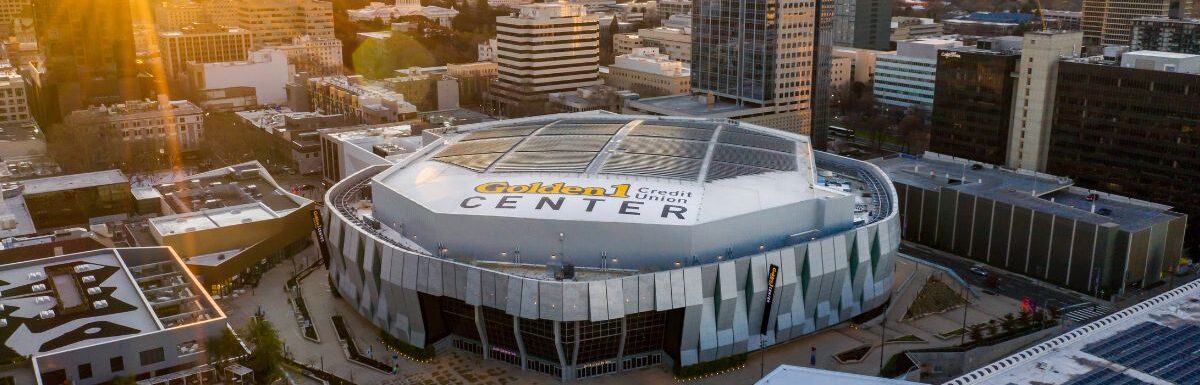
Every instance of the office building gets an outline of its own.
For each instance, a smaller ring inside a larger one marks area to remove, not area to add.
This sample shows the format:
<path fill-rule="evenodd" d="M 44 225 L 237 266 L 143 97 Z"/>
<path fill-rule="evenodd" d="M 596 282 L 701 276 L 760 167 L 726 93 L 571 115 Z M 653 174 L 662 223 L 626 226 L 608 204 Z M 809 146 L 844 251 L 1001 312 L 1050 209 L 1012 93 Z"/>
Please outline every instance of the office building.
<path fill-rule="evenodd" d="M 3 32 L 7 37 L 14 31 L 14 24 L 24 9 L 32 3 L 32 0 L 0 0 L 0 32 Z"/>
<path fill-rule="evenodd" d="M 1043 10 L 1043 20 L 1049 28 L 1061 30 L 1081 30 L 1082 12 L 1076 11 Z"/>
<path fill-rule="evenodd" d="M 247 54 L 253 47 L 251 32 L 245 29 L 225 27 L 213 24 L 190 24 L 175 30 L 158 32 L 158 47 L 161 51 L 163 66 L 168 79 L 176 79 L 188 70 L 188 64 L 192 62 L 199 63 L 229 62 L 246 60 Z"/>
<path fill-rule="evenodd" d="M 1187 216 L 1174 211 L 1172 207 L 1076 186 L 1072 179 L 1022 170 L 1014 171 L 970 160 L 926 152 L 922 157 L 904 156 L 877 159 L 872 162 L 884 170 L 895 185 L 904 229 L 903 239 L 956 254 L 976 262 L 1105 299 L 1124 293 L 1131 287 L 1146 287 L 1162 282 L 1177 266 L 1182 255 Z"/>
<path fill-rule="evenodd" d="M 845 47 L 835 47 L 832 51 L 833 59 L 841 58 L 848 59 L 850 63 L 850 80 L 853 82 L 859 82 L 869 86 L 873 81 L 875 73 L 876 55 L 884 52 L 874 50 L 860 49 Z"/>
<path fill-rule="evenodd" d="M 204 5 L 195 2 L 191 0 L 165 0 L 153 2 L 154 29 L 160 32 L 175 31 L 179 31 L 184 27 L 189 26 L 195 23 L 203 23 L 209 21 Z"/>
<path fill-rule="evenodd" d="M 1195 363 L 1189 352 L 1194 351 L 1195 337 L 1200 331 L 1194 320 L 1199 316 L 1194 300 L 1200 293 L 1200 281 L 1192 281 L 1084 325 L 1073 325 L 1062 333 L 948 381 L 943 385 L 1042 385 L 1151 383 L 1156 384 L 1181 384 L 1193 382 L 1190 377 L 1195 371 Z"/>
<path fill-rule="evenodd" d="M 1196 54 L 1200 54 L 1200 19 L 1175 19 L 1155 17 L 1153 18 L 1141 18 L 1133 21 L 1133 31 L 1130 51 L 1157 51 Z"/>
<path fill-rule="evenodd" d="M 891 31 L 890 27 L 892 6 L 890 1 L 876 0 L 834 0 L 833 6 L 835 10 L 833 24 L 831 28 L 835 45 L 878 50 L 889 50 L 890 40 Z"/>
<path fill-rule="evenodd" d="M 123 103 L 103 106 L 98 106 L 72 112 L 64 118 L 64 123 L 79 135 L 84 135 L 106 142 L 127 147 L 129 143 L 140 142 L 147 144 L 157 152 L 164 153 L 188 152 L 198 149 L 203 134 L 204 111 L 187 100 L 165 102 L 136 100 Z"/>
<path fill-rule="evenodd" d="M 620 34 L 614 35 L 614 55 L 621 55 L 633 53 L 634 49 L 644 47 L 651 47 L 656 48 L 662 53 L 674 60 L 690 65 L 692 49 L 691 32 L 690 28 L 657 27 L 649 29 L 641 29 L 636 33 Z"/>
<path fill-rule="evenodd" d="M 0 304 L 10 309 L 0 323 L 6 360 L 29 360 L 0 370 L 0 381 L 15 384 L 71 384 L 90 385 L 111 383 L 117 377 L 137 377 L 142 384 L 163 385 L 179 382 L 202 383 L 215 380 L 215 368 L 210 366 L 203 347 L 209 338 L 216 338 L 229 328 L 224 314 L 183 265 L 182 261 L 169 247 L 104 249 L 65 255 L 47 254 L 0 266 L 1 288 L 7 292 L 21 290 L 28 294 L 21 296 L 6 295 Z M 224 375 L 233 380 L 239 376 Z"/>
<path fill-rule="evenodd" d="M 238 14 L 238 6 L 239 0 L 206 0 L 202 3 L 207 19 L 204 21 L 214 24 L 230 27 L 240 27 L 241 21 Z"/>
<path fill-rule="evenodd" d="M 132 202 L 130 191 L 129 179 L 118 170 L 109 170 L 96 172 L 49 177 L 18 182 L 16 190 L 20 195 L 33 226 L 43 230 L 66 226 L 86 224 L 93 218 L 129 213 Z"/>
<path fill-rule="evenodd" d="M 1061 59 L 1080 56 L 1082 47 L 1083 31 L 1034 31 L 1025 33 L 1018 70 L 1017 88 L 1015 95 L 1006 165 L 1013 168 L 1046 171 L 1046 159 L 1051 132 L 1050 127 L 1054 108 L 1058 67 Z"/>
<path fill-rule="evenodd" d="M 315 112 L 295 112 L 284 108 L 243 111 L 235 113 L 246 123 L 259 129 L 257 137 L 264 138 L 260 149 L 268 153 L 275 159 L 283 159 L 287 161 L 286 166 L 300 174 L 307 175 L 320 173 L 322 165 L 318 130 L 341 127 L 349 125 L 342 115 L 327 115 Z"/>
<path fill-rule="evenodd" d="M 10 67 L 5 69 L 0 69 L 0 123 L 9 122 L 23 122 L 33 120 L 32 112 L 30 108 L 28 95 L 26 93 L 26 83 L 23 76 Z"/>
<path fill-rule="evenodd" d="M 965 19 L 950 19 L 941 21 L 943 34 L 991 37 L 1008 36 L 1019 34 L 1022 29 L 1024 24 L 1016 23 L 996 22 Z"/>
<path fill-rule="evenodd" d="M 581 87 L 572 91 L 557 92 L 549 94 L 546 109 L 548 114 L 596 111 L 605 111 L 612 112 L 619 111 L 626 102 L 637 98 L 638 94 L 631 91 L 618 89 L 607 85 Z"/>
<path fill-rule="evenodd" d="M 660 17 L 661 18 L 665 19 L 675 15 L 686 15 L 690 16 L 692 12 L 692 0 L 659 0 L 657 3 L 657 10 Z"/>
<path fill-rule="evenodd" d="M 396 0 L 391 4 L 386 4 L 382 2 L 371 2 L 362 8 L 347 10 L 346 13 L 350 20 L 357 21 L 373 21 L 377 19 L 387 23 L 399 18 L 412 15 L 419 14 L 422 8 L 419 0 Z"/>
<path fill-rule="evenodd" d="M 305 73 L 315 76 L 322 76 L 339 75 L 343 73 L 343 44 L 340 40 L 333 38 L 315 38 L 311 36 L 303 36 L 292 40 L 287 44 L 274 47 L 285 52 L 288 58 L 288 63 L 292 66 L 296 73 Z"/>
<path fill-rule="evenodd" d="M 1200 59 L 1198 55 L 1141 51 L 1123 54 L 1119 64 L 1098 59 L 1065 61 L 1060 65 L 1046 168 L 1049 172 L 1074 178 L 1082 185 L 1114 192 L 1140 199 L 1168 204 L 1187 214 L 1200 213 L 1200 163 L 1192 156 L 1200 139 L 1200 134 L 1194 128 L 1200 125 Z M 1189 229 L 1189 244 L 1195 244 L 1197 231 Z"/>
<path fill-rule="evenodd" d="M 596 16 L 587 14 L 584 6 L 567 3 L 523 4 L 514 16 L 497 16 L 497 51 L 499 70 L 498 82 L 492 87 L 493 101 L 499 114 L 507 116 L 522 116 L 538 114 L 550 93 L 568 91 L 581 87 L 600 84 L 599 73 L 599 31 L 600 25 Z"/>
<path fill-rule="evenodd" d="M 913 108 L 920 108 L 930 112 L 934 102 L 938 55 L 939 50 L 963 46 L 959 40 L 933 39 L 918 39 L 898 42 L 896 53 L 877 53 L 873 89 L 875 101 L 880 108 L 892 110 L 905 110 Z"/>
<path fill-rule="evenodd" d="M 204 290 L 216 295 L 227 295 L 244 284 L 256 281 L 265 269 L 303 250 L 310 245 L 313 226 L 312 211 L 315 207 L 312 201 L 293 194 L 278 185 L 260 164 L 254 161 L 189 176 L 150 187 L 139 188 L 138 200 L 159 204 L 162 215 L 150 218 L 138 226 L 129 226 L 133 238 L 142 246 L 168 246 L 181 256 Z"/>
<path fill-rule="evenodd" d="M 692 94 L 643 99 L 631 102 L 625 107 L 629 113 L 692 117 L 727 118 L 811 136 L 817 148 L 823 148 L 826 128 L 829 82 L 827 74 L 831 66 L 832 35 L 829 31 L 832 15 L 832 5 L 789 0 L 756 8 L 743 10 L 743 2 L 722 0 L 694 9 L 692 32 Z"/>
<path fill-rule="evenodd" d="M 900 41 L 924 38 L 929 38 L 943 35 L 943 27 L 941 23 L 936 22 L 932 19 L 911 17 L 896 16 L 891 18 L 890 33 L 890 41 L 893 49 L 895 48 L 895 44 Z"/>
<path fill-rule="evenodd" d="M 1005 164 L 1008 145 L 1014 97 L 1017 78 L 1013 76 L 1017 71 L 1022 37 L 1006 37 L 987 40 L 994 44 L 979 44 L 974 47 L 951 48 L 940 51 L 937 61 L 934 102 L 931 115 L 930 151 L 992 164 Z M 983 45 L 989 45 L 989 48 L 979 48 Z"/>
<path fill-rule="evenodd" d="M 38 0 L 33 7 L 36 26 L 37 45 L 45 57 L 45 71 L 38 84 L 39 111 L 35 113 L 43 125 L 58 121 L 73 111 L 97 104 L 111 104 L 140 98 L 130 6 L 128 0 Z"/>
<path fill-rule="evenodd" d="M 417 110 L 416 106 L 406 101 L 405 96 L 390 89 L 381 84 L 367 81 L 359 75 L 354 76 L 338 76 L 311 78 L 307 79 L 307 94 L 310 106 L 314 112 L 344 115 L 349 122 L 357 124 L 375 124 L 392 123 L 409 120 L 416 117 Z"/>
<path fill-rule="evenodd" d="M 294 39 L 304 36 L 317 40 L 334 38 L 333 15 L 332 2 L 318 0 L 264 0 L 260 1 L 243 1 L 238 3 L 239 26 L 252 32 L 256 47 L 278 46 L 290 44 Z"/>
<path fill-rule="evenodd" d="M 582 113 L 554 115 L 462 126 L 449 130 L 425 131 L 429 144 L 395 163 L 366 167 L 331 187 L 327 211 L 332 287 L 384 333 L 415 347 L 441 344 L 567 381 L 661 365 L 687 367 L 780 344 L 834 326 L 888 302 L 899 236 L 894 190 L 885 174 L 870 164 L 811 150 L 808 137 L 743 123 L 687 118 Z M 363 190 L 370 191 L 371 211 L 354 209 Z M 621 141 L 622 150 L 606 151 L 612 141 Z M 758 199 L 737 199 L 752 190 Z M 570 142 L 556 137 L 566 134 L 578 137 Z M 424 307 L 407 300 L 420 296 Z M 637 191 L 661 191 L 642 197 Z"/>
<path fill-rule="evenodd" d="M 207 91 L 243 87 L 249 87 L 254 91 L 255 105 L 283 105 L 287 103 L 285 88 L 291 77 L 289 65 L 285 54 L 282 50 L 268 48 L 244 55 L 246 60 L 206 63 L 188 62 L 187 75 L 192 92 L 199 93 Z"/>
<path fill-rule="evenodd" d="M 1099 47 L 1111 45 L 1130 45 L 1132 41 L 1133 28 L 1134 20 L 1145 17 L 1165 17 L 1179 19 L 1188 14 L 1190 7 L 1189 0 L 1084 0 L 1081 27 L 1084 34 L 1084 45 L 1089 47 L 1089 53 L 1093 47 Z"/>
<path fill-rule="evenodd" d="M 323 182 L 333 185 L 345 178 L 358 172 L 367 167 L 394 163 L 440 137 L 433 135 L 414 135 L 411 125 L 387 124 L 389 125 L 363 126 L 319 130 L 322 161 L 322 170 Z"/>
<path fill-rule="evenodd" d="M 832 60 L 832 65 L 830 75 L 830 83 L 833 90 L 845 89 L 851 85 L 853 72 L 853 60 L 848 57 L 843 57 L 835 56 Z"/>
<path fill-rule="evenodd" d="M 620 89 L 632 91 L 643 97 L 652 97 L 690 93 L 690 70 L 680 62 L 672 60 L 665 55 L 660 53 L 657 48 L 637 48 L 633 53 L 616 57 L 615 62 L 602 77 L 607 85 Z"/>

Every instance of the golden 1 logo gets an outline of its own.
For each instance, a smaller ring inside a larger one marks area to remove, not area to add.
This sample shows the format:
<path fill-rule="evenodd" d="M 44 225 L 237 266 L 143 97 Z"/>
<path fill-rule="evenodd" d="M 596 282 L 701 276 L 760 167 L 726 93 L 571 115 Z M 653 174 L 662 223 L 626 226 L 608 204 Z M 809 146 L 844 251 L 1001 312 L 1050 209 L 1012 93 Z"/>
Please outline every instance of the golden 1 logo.
<path fill-rule="evenodd" d="M 565 207 L 570 211 L 581 210 L 586 213 L 592 213 L 607 208 L 614 209 L 620 215 L 642 216 L 647 211 L 656 213 L 660 218 L 684 220 L 691 199 L 696 198 L 692 191 L 677 189 L 664 190 L 647 187 L 635 187 L 630 184 L 617 184 L 605 187 L 595 186 L 577 186 L 565 182 L 513 184 L 503 180 L 478 184 L 473 191 L 481 195 L 468 196 L 460 202 L 459 206 L 464 209 L 475 209 L 479 208 L 513 210 L 540 210 L 559 211 Z M 485 195 L 500 195 L 492 200 Z M 532 197 L 528 195 L 544 195 L 540 197 Z"/>
<path fill-rule="evenodd" d="M 540 182 L 522 185 L 511 185 L 507 182 L 490 182 L 481 184 L 475 187 L 476 192 L 487 194 L 531 194 L 554 195 L 575 195 L 620 198 L 629 198 L 630 184 L 620 184 L 611 186 L 611 191 L 604 187 L 591 187 L 571 186 L 561 182 L 554 183 L 547 185 Z"/>

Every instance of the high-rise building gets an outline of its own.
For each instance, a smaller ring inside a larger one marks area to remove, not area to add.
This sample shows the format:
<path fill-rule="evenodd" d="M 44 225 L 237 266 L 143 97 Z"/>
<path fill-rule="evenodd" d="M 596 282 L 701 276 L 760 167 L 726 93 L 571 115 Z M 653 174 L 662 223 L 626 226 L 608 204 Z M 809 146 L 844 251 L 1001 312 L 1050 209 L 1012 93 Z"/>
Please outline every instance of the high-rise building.
<path fill-rule="evenodd" d="M 959 40 L 935 39 L 920 39 L 899 42 L 895 53 L 877 54 L 876 59 L 875 76 L 873 86 L 875 101 L 879 107 L 892 110 L 904 110 L 912 108 L 920 108 L 928 111 L 933 107 L 935 92 L 938 50 L 963 46 Z"/>
<path fill-rule="evenodd" d="M 600 84 L 599 71 L 599 22 L 596 16 L 588 14 L 582 5 L 563 3 L 541 3 L 520 6 L 518 13 L 512 16 L 497 17 L 497 50 L 499 75 L 497 84 L 492 87 L 493 102 L 500 114 L 508 116 L 523 116 L 541 112 L 550 93 L 568 91 L 582 87 Z"/>
<path fill-rule="evenodd" d="M 1133 23 L 1133 34 L 1130 49 L 1135 52 L 1140 50 L 1200 54 L 1200 19 L 1176 19 L 1155 17 L 1135 19 Z"/>
<path fill-rule="evenodd" d="M 834 36 L 834 45 L 880 50 L 887 50 L 889 46 L 891 15 L 891 2 L 882 0 L 834 0 L 835 13 L 831 29 Z"/>
<path fill-rule="evenodd" d="M 193 24 L 176 31 L 167 31 L 158 33 L 158 42 L 167 78 L 174 79 L 188 70 L 188 62 L 205 63 L 239 61 L 246 60 L 247 52 L 252 48 L 252 36 L 248 30 L 221 26 L 213 24 Z"/>
<path fill-rule="evenodd" d="M 27 5 L 31 4 L 31 0 L 0 0 L 0 32 L 3 32 L 6 37 L 13 32 L 13 25 L 14 21 Z"/>
<path fill-rule="evenodd" d="M 1167 204 L 1188 215 L 1200 214 L 1200 159 L 1195 156 L 1200 135 L 1200 59 L 1199 55 L 1143 51 L 1122 54 L 1119 64 L 1094 58 L 1063 61 L 1059 66 L 1056 99 L 1046 168 L 1049 172 L 1073 178 L 1086 187 L 1102 189 L 1139 199 Z M 1189 226 L 1189 243 L 1196 244 L 1198 232 L 1195 227 Z"/>
<path fill-rule="evenodd" d="M 1050 133 L 1050 124 L 1054 106 L 1058 67 L 1061 59 L 1079 56 L 1082 48 L 1083 33 L 1078 31 L 1034 31 L 1025 33 L 1018 71 L 1018 79 L 1011 122 L 1006 164 L 1010 167 L 1041 171 L 1045 170 L 1047 152 Z"/>
<path fill-rule="evenodd" d="M 155 24 L 155 29 L 160 32 L 165 31 L 177 31 L 194 23 L 200 23 L 208 20 L 204 6 L 190 0 L 167 0 L 154 3 L 153 9 Z"/>
<path fill-rule="evenodd" d="M 1187 0 L 1084 0 L 1081 27 L 1084 33 L 1084 45 L 1090 47 L 1095 47 L 1109 45 L 1130 45 L 1132 38 L 1133 20 L 1144 17 L 1162 17 L 1181 18 L 1189 12 L 1190 5 Z"/>
<path fill-rule="evenodd" d="M 953 48 L 940 51 L 937 62 L 934 100 L 930 140 L 930 151 L 992 164 L 1001 164 L 1006 161 L 1013 96 L 1016 79 L 1012 76 L 1017 70 L 1022 39 L 1017 37 L 991 39 L 995 44 L 985 49 L 980 46 Z"/>
<path fill-rule="evenodd" d="M 256 47 L 261 47 L 285 45 L 302 36 L 309 36 L 314 39 L 334 39 L 333 16 L 332 2 L 313 0 L 263 0 L 261 1 L 241 1 L 238 5 L 239 26 L 252 32 Z"/>
<path fill-rule="evenodd" d="M 41 105 L 37 114 L 43 118 L 43 124 L 58 121 L 64 115 L 93 104 L 112 103 L 140 98 L 137 76 L 130 6 L 129 0 L 39 0 L 33 4 L 38 44 L 45 56 L 45 74 L 41 79 L 39 92 Z"/>
<path fill-rule="evenodd" d="M 32 113 L 29 107 L 28 98 L 23 77 L 15 70 L 11 68 L 0 70 L 0 122 L 9 122 L 28 121 L 32 119 Z"/>

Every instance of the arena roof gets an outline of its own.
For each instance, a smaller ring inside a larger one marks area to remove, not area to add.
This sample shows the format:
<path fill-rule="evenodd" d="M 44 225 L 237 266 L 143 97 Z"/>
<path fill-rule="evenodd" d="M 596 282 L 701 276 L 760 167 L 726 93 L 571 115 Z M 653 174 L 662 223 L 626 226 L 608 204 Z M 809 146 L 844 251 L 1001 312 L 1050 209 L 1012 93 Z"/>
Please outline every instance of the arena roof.
<path fill-rule="evenodd" d="M 463 132 L 451 132 L 389 171 L 375 177 L 376 182 L 411 198 L 434 211 L 456 213 L 464 196 L 485 193 L 525 193 L 519 189 L 544 189 L 540 196 L 586 195 L 615 197 L 619 194 L 680 205 L 689 213 L 687 220 L 674 221 L 664 215 L 583 215 L 570 219 L 663 224 L 691 224 L 720 219 L 810 199 L 843 196 L 847 193 L 814 185 L 813 157 L 807 137 L 730 122 L 669 118 L 591 115 L 511 120 Z M 539 212 L 517 210 L 497 210 L 491 215 L 539 218 Z M 722 204 L 703 206 L 705 200 Z"/>

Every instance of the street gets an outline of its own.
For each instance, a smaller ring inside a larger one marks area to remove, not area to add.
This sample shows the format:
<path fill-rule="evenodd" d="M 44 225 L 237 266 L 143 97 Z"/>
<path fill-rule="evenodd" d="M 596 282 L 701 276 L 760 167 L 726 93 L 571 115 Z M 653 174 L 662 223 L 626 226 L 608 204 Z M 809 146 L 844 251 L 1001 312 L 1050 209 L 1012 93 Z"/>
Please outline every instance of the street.
<path fill-rule="evenodd" d="M 1019 301 L 1025 298 L 1029 298 L 1038 306 L 1056 306 L 1061 308 L 1067 306 L 1093 302 L 1088 299 L 1067 291 L 1055 288 L 1049 284 L 1036 281 L 1032 279 L 989 267 L 985 267 L 990 275 L 995 275 L 999 283 L 993 287 L 987 285 L 987 278 L 977 275 L 969 270 L 979 262 L 956 256 L 921 245 L 903 242 L 900 248 L 902 253 L 938 264 L 951 269 L 973 285 Z"/>

